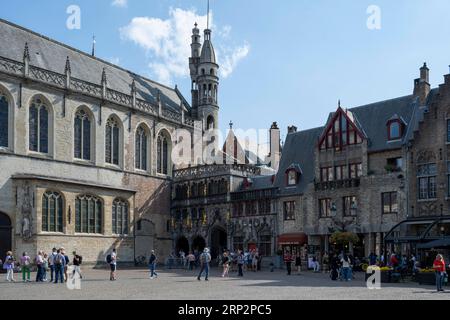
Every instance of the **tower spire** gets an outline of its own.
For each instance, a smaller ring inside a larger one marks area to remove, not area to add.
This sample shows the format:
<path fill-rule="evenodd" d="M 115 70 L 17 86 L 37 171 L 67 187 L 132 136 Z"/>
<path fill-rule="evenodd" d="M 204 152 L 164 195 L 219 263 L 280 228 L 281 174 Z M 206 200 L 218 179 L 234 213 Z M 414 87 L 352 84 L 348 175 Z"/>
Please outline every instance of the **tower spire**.
<path fill-rule="evenodd" d="M 91 55 L 94 56 L 95 56 L 95 46 L 96 42 L 95 35 L 93 35 L 92 42 L 92 51 Z"/>
<path fill-rule="evenodd" d="M 207 29 L 209 29 L 209 25 L 210 11 L 210 0 L 207 0 Z"/>

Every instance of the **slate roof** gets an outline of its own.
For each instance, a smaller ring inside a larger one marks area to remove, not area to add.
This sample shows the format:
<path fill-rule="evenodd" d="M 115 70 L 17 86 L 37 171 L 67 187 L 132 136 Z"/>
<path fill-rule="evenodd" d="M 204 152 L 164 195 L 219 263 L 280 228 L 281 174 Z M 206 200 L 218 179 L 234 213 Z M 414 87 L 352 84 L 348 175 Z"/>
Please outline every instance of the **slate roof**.
<path fill-rule="evenodd" d="M 428 111 L 428 107 L 420 106 L 416 97 L 411 95 L 374 103 L 349 109 L 347 111 L 351 116 L 358 127 L 368 139 L 368 152 L 377 152 L 401 148 L 403 145 L 414 137 L 414 133 L 418 128 L 419 124 L 423 119 L 423 113 Z M 304 193 L 309 183 L 314 181 L 314 171 L 315 165 L 314 152 L 320 137 L 327 126 L 288 134 L 283 149 L 279 170 L 275 182 L 275 186 L 279 188 L 279 194 L 283 196 L 296 195 Z M 394 142 L 388 142 L 388 136 L 387 123 L 394 116 L 398 116 L 406 124 L 406 131 L 402 139 Z M 297 186 L 287 186 L 285 174 L 287 169 L 294 165 L 300 165 L 303 173 Z M 437 93 L 439 89 L 432 89 L 429 95 L 427 105 Z M 334 112 L 329 114 L 327 124 L 333 118 Z"/>
<path fill-rule="evenodd" d="M 269 175 L 265 176 L 255 176 L 247 179 L 251 182 L 251 185 L 246 188 L 241 187 L 238 192 L 243 192 L 255 190 L 259 190 L 270 189 L 275 187 L 275 185 L 273 182 L 273 177 L 272 175 Z"/>
<path fill-rule="evenodd" d="M 163 85 L 117 66 L 74 48 L 29 30 L 5 20 L 0 19 L 0 42 L 4 44 L 0 48 L 0 56 L 6 58 L 20 62 L 23 62 L 25 44 L 28 43 L 30 58 L 30 64 L 34 66 L 61 74 L 65 73 L 66 58 L 69 57 L 70 61 L 72 77 L 88 82 L 99 85 L 101 84 L 102 74 L 103 69 L 105 69 L 107 78 L 108 88 L 129 95 L 131 94 L 131 85 L 134 78 L 137 89 L 137 98 L 155 104 L 158 94 L 158 89 L 161 94 L 161 99 L 163 106 L 174 112 L 181 113 L 180 106 L 182 100 L 185 107 L 189 110 L 190 106 L 177 90 Z"/>
<path fill-rule="evenodd" d="M 294 133 L 288 134 L 285 142 L 281 159 L 278 173 L 276 177 L 274 185 L 279 188 L 279 194 L 285 196 L 299 194 L 303 193 L 307 187 L 309 183 L 313 182 L 314 178 L 314 150 L 317 146 L 318 140 L 324 128 L 325 127 L 320 127 Z M 294 164 L 300 164 L 303 172 L 300 178 L 298 185 L 294 186 L 287 186 L 286 183 L 285 171 Z"/>

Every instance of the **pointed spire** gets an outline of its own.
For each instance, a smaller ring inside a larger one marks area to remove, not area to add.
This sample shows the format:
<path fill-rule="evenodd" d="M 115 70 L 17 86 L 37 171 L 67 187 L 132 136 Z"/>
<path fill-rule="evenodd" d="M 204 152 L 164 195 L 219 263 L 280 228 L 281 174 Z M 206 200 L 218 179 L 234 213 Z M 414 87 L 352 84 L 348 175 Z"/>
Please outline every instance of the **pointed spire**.
<path fill-rule="evenodd" d="M 25 46 L 23 56 L 23 61 L 24 65 L 23 72 L 23 76 L 26 77 L 29 75 L 30 61 L 30 56 L 29 52 L 28 43 L 25 43 Z"/>
<path fill-rule="evenodd" d="M 338 103 L 338 108 L 341 108 L 341 101 L 339 98 Z"/>
<path fill-rule="evenodd" d="M 105 99 L 106 99 L 107 89 L 107 79 L 106 72 L 105 68 L 103 68 L 102 75 L 102 82 L 101 80 L 102 88 L 102 98 Z"/>
<path fill-rule="evenodd" d="M 135 80 L 134 78 L 131 85 L 132 107 L 135 108 L 136 106 L 136 98 L 137 90 Z"/>
<path fill-rule="evenodd" d="M 207 0 L 207 28 L 209 31 L 209 27 L 210 11 L 210 2 L 211 1 Z"/>
<path fill-rule="evenodd" d="M 69 56 L 68 55 L 66 59 L 65 70 L 66 75 L 67 73 L 71 73 L 71 68 Z"/>
<path fill-rule="evenodd" d="M 95 54 L 95 48 L 96 42 L 95 35 L 93 35 L 92 46 L 92 52 L 91 54 L 94 58 Z"/>
<path fill-rule="evenodd" d="M 66 89 L 70 88 L 71 76 L 71 69 L 69 56 L 67 56 L 66 61 L 65 67 L 66 83 Z"/>
<path fill-rule="evenodd" d="M 24 61 L 28 61 L 28 62 L 30 61 L 30 57 L 28 43 L 25 43 L 25 46 L 23 55 L 23 59 Z"/>

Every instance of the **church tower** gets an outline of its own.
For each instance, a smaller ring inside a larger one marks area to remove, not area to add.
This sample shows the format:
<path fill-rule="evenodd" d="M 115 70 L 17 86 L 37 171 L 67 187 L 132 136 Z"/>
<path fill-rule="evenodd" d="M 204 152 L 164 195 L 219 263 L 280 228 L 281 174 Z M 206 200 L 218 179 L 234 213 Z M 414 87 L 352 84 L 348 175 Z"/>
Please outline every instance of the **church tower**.
<path fill-rule="evenodd" d="M 219 66 L 216 61 L 216 55 L 211 40 L 211 31 L 208 26 L 204 33 L 204 40 L 202 46 L 200 42 L 200 32 L 196 23 L 192 33 L 191 56 L 189 60 L 191 78 L 192 82 L 192 104 L 194 116 L 198 119 L 203 121 L 203 130 L 207 130 L 213 128 L 218 128 L 218 110 L 219 112 L 218 97 L 219 79 L 218 74 Z"/>

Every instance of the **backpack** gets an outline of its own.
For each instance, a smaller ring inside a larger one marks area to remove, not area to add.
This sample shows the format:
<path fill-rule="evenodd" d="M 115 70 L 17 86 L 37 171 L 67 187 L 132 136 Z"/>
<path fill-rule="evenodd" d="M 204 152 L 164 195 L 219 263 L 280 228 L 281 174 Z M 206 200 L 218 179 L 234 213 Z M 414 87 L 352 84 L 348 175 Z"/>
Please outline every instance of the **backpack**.
<path fill-rule="evenodd" d="M 78 261 L 80 266 L 82 263 L 82 258 L 83 260 L 82 256 L 78 255 Z"/>
<path fill-rule="evenodd" d="M 111 255 L 107 255 L 106 260 L 106 262 L 110 264 L 112 262 L 112 258 Z"/>
<path fill-rule="evenodd" d="M 63 261 L 64 258 L 63 258 L 61 254 L 57 254 L 55 257 L 54 262 L 55 265 L 62 265 Z"/>

